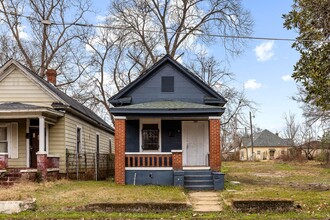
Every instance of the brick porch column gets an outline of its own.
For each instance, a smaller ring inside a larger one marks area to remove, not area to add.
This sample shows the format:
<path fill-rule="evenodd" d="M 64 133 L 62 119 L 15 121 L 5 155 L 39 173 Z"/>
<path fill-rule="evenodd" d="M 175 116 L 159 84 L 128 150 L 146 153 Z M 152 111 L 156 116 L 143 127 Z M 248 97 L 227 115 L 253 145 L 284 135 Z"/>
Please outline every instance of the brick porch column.
<path fill-rule="evenodd" d="M 172 152 L 172 164 L 173 170 L 182 170 L 183 167 L 182 162 L 182 150 L 174 150 L 170 151 Z"/>
<path fill-rule="evenodd" d="M 37 169 L 41 174 L 42 180 L 47 180 L 47 167 L 48 163 L 47 154 L 44 152 L 39 152 L 35 153 L 37 154 Z"/>
<path fill-rule="evenodd" d="M 209 159 L 210 167 L 212 171 L 218 171 L 219 173 L 221 166 L 221 159 L 220 140 L 220 117 L 209 117 Z"/>
<path fill-rule="evenodd" d="M 0 153 L 0 170 L 7 169 L 8 167 L 8 153 Z"/>
<path fill-rule="evenodd" d="M 115 117 L 115 183 L 124 185 L 125 183 L 125 158 L 126 138 L 126 117 Z"/>

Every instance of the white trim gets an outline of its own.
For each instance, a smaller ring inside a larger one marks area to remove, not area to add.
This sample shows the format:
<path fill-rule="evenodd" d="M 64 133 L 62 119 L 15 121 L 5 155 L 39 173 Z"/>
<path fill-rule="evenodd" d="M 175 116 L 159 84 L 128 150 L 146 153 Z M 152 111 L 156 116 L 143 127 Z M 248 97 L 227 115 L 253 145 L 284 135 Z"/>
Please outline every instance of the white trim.
<path fill-rule="evenodd" d="M 125 152 L 125 155 L 170 155 L 173 153 L 169 152 L 154 152 L 148 151 L 145 151 L 141 152 Z"/>
<path fill-rule="evenodd" d="M 21 173 L 28 173 L 37 172 L 37 169 L 28 169 L 24 170 L 20 170 Z"/>
<path fill-rule="evenodd" d="M 28 167 L 29 169 L 30 165 L 30 134 L 29 132 L 30 120 L 28 117 L 26 120 L 26 126 L 25 135 L 29 134 L 27 135 L 29 136 L 24 138 L 26 138 L 26 167 Z"/>
<path fill-rule="evenodd" d="M 193 166 L 189 167 L 190 166 L 184 166 L 182 170 L 210 170 L 210 167 L 208 166 L 199 166 L 201 167 L 197 166 Z"/>
<path fill-rule="evenodd" d="M 49 150 L 49 125 L 45 120 L 45 129 L 46 135 L 45 133 L 46 137 L 45 135 L 46 141 L 46 151 L 48 156 Z"/>
<path fill-rule="evenodd" d="M 219 116 L 209 116 L 209 118 L 207 119 L 212 120 L 219 120 L 222 118 Z"/>
<path fill-rule="evenodd" d="M 126 120 L 126 116 L 114 116 L 114 119 L 118 119 L 121 120 L 119 119 Z"/>
<path fill-rule="evenodd" d="M 39 151 L 37 151 L 41 153 L 44 152 L 47 154 L 46 150 L 45 152 L 45 146 L 46 148 L 45 143 L 46 143 L 45 136 L 46 135 L 45 128 L 46 127 L 45 124 L 45 117 L 41 116 L 37 117 L 39 118 Z"/>
<path fill-rule="evenodd" d="M 53 114 L 57 116 L 64 116 L 64 114 L 65 113 L 61 112 L 55 110 L 47 109 L 47 107 L 40 107 L 42 108 L 34 109 L 25 109 L 9 110 L 0 110 L 0 113 L 14 113 L 12 112 L 18 113 L 22 113 L 20 112 L 27 113 L 31 112 L 36 113 L 34 112 L 42 113 L 44 112 Z M 25 118 L 30 117 L 30 118 L 32 117 L 29 115 L 27 116 L 25 116 Z M 33 117 L 37 117 L 41 115 L 34 115 L 36 116 L 32 116 Z"/>
<path fill-rule="evenodd" d="M 6 153 L 0 152 L 0 156 L 2 156 L 7 155 L 8 157 L 8 153 Z"/>
<path fill-rule="evenodd" d="M 53 172 L 61 170 L 58 168 L 47 168 L 47 172 Z"/>
<path fill-rule="evenodd" d="M 139 121 L 139 148 L 140 152 L 153 152 L 158 153 L 162 151 L 162 149 L 161 142 L 162 144 L 161 137 L 162 136 L 161 129 L 161 119 L 159 118 L 141 118 Z M 142 147 L 142 132 L 143 124 L 149 124 L 147 123 L 152 124 L 158 124 L 159 134 L 159 146 L 158 150 L 143 150 Z"/>
<path fill-rule="evenodd" d="M 0 127 L 6 128 L 7 130 L 7 135 L 6 139 L 7 143 L 7 151 L 8 159 L 12 158 L 11 157 L 12 147 L 12 130 L 11 123 L 9 122 L 7 123 L 0 123 Z M 5 153 L 5 152 L 1 152 L 4 153 Z"/>
<path fill-rule="evenodd" d="M 180 150 L 171 150 L 171 153 L 182 153 L 184 151 Z"/>
<path fill-rule="evenodd" d="M 6 173 L 8 171 L 6 170 L 0 170 L 0 175 L 2 173 Z"/>
<path fill-rule="evenodd" d="M 173 168 L 171 167 L 126 167 L 125 170 L 173 170 Z"/>
<path fill-rule="evenodd" d="M 60 158 L 60 156 L 56 155 L 48 155 L 48 157 L 56 157 Z"/>

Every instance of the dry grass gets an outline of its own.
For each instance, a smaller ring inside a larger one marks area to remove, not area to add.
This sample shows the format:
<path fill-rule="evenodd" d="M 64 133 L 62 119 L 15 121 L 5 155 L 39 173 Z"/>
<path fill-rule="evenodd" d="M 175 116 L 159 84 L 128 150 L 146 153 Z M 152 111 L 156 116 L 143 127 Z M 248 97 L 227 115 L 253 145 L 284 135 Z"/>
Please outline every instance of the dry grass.
<path fill-rule="evenodd" d="M 107 181 L 94 182 L 96 181 L 76 181 L 60 180 L 53 182 L 37 183 L 27 182 L 21 183 L 9 188 L 0 188 L 0 200 L 22 200 L 30 198 L 36 198 L 38 207 L 40 211 L 47 211 L 64 210 L 73 207 L 85 205 L 93 203 L 114 202 L 185 202 L 187 197 L 183 194 L 182 189 L 174 187 L 148 186 L 120 186 Z"/>
<path fill-rule="evenodd" d="M 226 171 L 226 189 L 230 191 L 222 192 L 222 196 L 228 205 L 234 199 L 293 199 L 297 208 L 295 212 L 284 214 L 279 218 L 289 219 L 294 218 L 302 219 L 319 218 L 330 218 L 330 175 L 329 168 L 321 166 L 319 163 L 312 161 L 304 163 L 283 163 L 271 161 L 269 162 L 227 162 L 223 164 Z M 242 185 L 233 185 L 229 181 L 239 181 Z"/>

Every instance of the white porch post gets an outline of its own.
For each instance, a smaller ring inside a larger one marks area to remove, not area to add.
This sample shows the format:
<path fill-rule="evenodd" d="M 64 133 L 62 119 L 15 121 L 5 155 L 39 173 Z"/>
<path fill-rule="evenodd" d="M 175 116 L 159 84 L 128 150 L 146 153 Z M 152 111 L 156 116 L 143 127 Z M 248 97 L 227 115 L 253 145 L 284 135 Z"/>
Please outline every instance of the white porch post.
<path fill-rule="evenodd" d="M 45 149 L 45 117 L 41 116 L 39 116 L 39 149 L 38 154 L 46 154 Z"/>

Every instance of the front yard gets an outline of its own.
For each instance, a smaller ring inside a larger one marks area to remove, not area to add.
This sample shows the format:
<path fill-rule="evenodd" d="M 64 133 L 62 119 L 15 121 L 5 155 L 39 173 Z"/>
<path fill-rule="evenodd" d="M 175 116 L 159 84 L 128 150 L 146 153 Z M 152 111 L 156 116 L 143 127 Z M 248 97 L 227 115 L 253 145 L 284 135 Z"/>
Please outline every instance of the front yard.
<path fill-rule="evenodd" d="M 21 200 L 31 198 L 37 198 L 37 208 L 35 212 L 30 211 L 13 215 L 0 214 L 0 218 L 4 219 L 11 218 L 41 219 L 52 218 L 70 219 L 93 218 L 186 218 L 196 217 L 207 218 L 240 219 L 330 219 L 330 169 L 322 166 L 316 162 L 300 163 L 252 162 L 225 162 L 222 167 L 226 175 L 226 189 L 218 194 L 223 201 L 224 210 L 220 213 L 195 214 L 190 210 L 182 212 L 136 213 L 79 212 L 73 208 L 95 203 L 128 203 L 145 202 L 156 203 L 185 202 L 187 198 L 184 190 L 176 187 L 142 186 L 119 186 L 109 181 L 76 181 L 60 180 L 55 182 L 37 183 L 22 183 L 9 188 L 0 188 L 0 200 Z M 251 213 L 236 212 L 231 209 L 230 204 L 233 199 L 294 199 L 296 210 L 284 213 L 273 212 Z M 238 181 L 242 184 L 236 185 L 229 182 Z"/>

